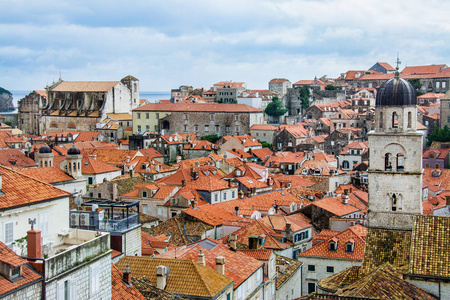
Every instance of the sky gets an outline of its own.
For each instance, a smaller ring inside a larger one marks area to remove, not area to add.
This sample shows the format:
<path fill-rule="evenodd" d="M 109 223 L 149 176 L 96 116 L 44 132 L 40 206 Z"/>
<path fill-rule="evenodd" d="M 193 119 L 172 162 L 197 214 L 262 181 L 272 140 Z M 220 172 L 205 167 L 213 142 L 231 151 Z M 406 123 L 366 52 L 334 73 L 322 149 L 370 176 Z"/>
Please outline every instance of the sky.
<path fill-rule="evenodd" d="M 129 74 L 139 78 L 141 91 L 169 91 L 182 85 L 208 88 L 217 82 L 226 80 L 245 81 L 249 89 L 267 89 L 269 81 L 274 78 L 287 78 L 292 82 L 324 76 L 335 78 L 348 70 L 367 70 L 377 62 L 387 62 L 394 66 L 399 52 L 401 69 L 407 65 L 450 64 L 450 1 L 420 0 L 398 1 L 324 0 L 317 1 L 213 0 L 120 1 L 112 0 L 41 1 L 0 0 L 0 86 L 9 90 L 40 90 L 60 77 L 68 81 L 118 81 Z"/>

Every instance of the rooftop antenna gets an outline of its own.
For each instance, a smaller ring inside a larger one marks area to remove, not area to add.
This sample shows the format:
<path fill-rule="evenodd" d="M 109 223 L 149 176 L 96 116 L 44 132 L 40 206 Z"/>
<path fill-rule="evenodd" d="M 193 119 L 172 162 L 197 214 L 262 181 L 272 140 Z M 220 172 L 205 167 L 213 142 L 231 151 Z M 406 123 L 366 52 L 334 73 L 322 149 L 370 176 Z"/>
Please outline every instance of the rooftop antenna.
<path fill-rule="evenodd" d="M 60 75 L 59 73 L 59 81 L 61 81 L 62 80 L 61 69 L 59 71 Z"/>

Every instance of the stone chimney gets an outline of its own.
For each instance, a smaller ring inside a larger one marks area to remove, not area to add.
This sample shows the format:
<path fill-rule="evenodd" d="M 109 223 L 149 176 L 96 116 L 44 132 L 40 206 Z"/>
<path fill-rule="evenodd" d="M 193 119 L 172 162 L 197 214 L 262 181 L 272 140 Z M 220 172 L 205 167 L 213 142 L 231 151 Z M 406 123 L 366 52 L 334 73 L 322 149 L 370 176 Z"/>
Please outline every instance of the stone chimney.
<path fill-rule="evenodd" d="M 202 254 L 202 250 L 201 249 L 199 255 L 198 253 L 198 258 L 197 263 L 203 266 L 205 266 L 205 258 L 203 252 Z"/>
<path fill-rule="evenodd" d="M 27 256 L 31 258 L 41 258 L 41 231 L 39 230 L 35 230 L 32 228 L 31 230 L 27 231 Z"/>
<path fill-rule="evenodd" d="M 183 188 L 186 184 L 186 180 L 183 180 L 181 181 Z"/>
<path fill-rule="evenodd" d="M 225 275 L 225 258 L 223 256 L 219 256 L 215 258 L 216 266 L 216 271 L 221 274 L 224 275 Z"/>
<path fill-rule="evenodd" d="M 348 189 L 344 189 L 344 192 L 341 197 L 342 201 L 343 204 L 347 205 L 348 203 L 349 195 L 349 191 Z"/>
<path fill-rule="evenodd" d="M 230 247 L 235 250 L 237 249 L 237 241 L 238 235 L 236 234 L 230 234 L 229 239 L 230 243 Z"/>
<path fill-rule="evenodd" d="M 289 236 L 291 232 L 291 223 L 286 222 L 288 223 L 286 223 L 286 228 L 285 233 L 286 231 L 286 236 Z"/>
<path fill-rule="evenodd" d="M 156 271 L 157 282 L 157 286 L 155 286 L 159 289 L 164 290 L 166 286 L 167 277 L 168 273 L 167 271 L 167 267 L 165 266 L 159 265 L 161 266 L 157 266 Z"/>
<path fill-rule="evenodd" d="M 123 273 L 123 280 L 126 284 L 131 285 L 132 283 L 131 276 L 131 272 L 129 268 L 129 265 L 126 265 L 126 269 Z"/>

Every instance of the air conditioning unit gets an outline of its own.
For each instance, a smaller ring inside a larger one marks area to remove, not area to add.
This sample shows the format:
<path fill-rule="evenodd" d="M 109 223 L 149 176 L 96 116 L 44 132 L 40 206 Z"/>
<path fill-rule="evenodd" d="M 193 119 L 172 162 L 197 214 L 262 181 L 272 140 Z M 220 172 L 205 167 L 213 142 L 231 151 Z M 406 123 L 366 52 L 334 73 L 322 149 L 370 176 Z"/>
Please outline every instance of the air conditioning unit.
<path fill-rule="evenodd" d="M 79 224 L 79 215 L 77 214 L 71 214 L 70 217 L 70 226 L 73 227 L 77 227 Z"/>
<path fill-rule="evenodd" d="M 90 214 L 88 213 L 81 213 L 80 216 L 80 222 L 79 220 L 80 226 L 89 226 L 90 224 Z"/>

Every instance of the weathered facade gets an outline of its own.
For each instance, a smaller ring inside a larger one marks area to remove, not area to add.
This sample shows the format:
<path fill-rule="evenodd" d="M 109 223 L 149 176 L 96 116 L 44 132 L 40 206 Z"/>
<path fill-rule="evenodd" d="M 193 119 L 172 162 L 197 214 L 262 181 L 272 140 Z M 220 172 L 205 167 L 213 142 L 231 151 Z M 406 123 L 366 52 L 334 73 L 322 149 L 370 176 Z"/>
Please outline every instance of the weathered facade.
<path fill-rule="evenodd" d="M 92 131 L 96 129 L 96 124 L 107 116 L 108 113 L 116 114 L 123 113 L 130 113 L 132 109 L 138 106 L 139 102 L 139 80 L 131 76 L 127 76 L 120 81 L 108 82 L 72 82 L 60 81 L 47 88 L 47 104 L 42 108 L 39 131 L 40 133 L 70 131 Z"/>
<path fill-rule="evenodd" d="M 24 133 L 37 134 L 41 134 L 39 124 L 43 106 L 44 108 L 47 104 L 47 96 L 46 91 L 39 90 L 35 90 L 24 98 L 19 100 L 18 105 L 18 126 Z"/>
<path fill-rule="evenodd" d="M 200 136 L 215 134 L 221 136 L 234 134 L 241 135 L 250 133 L 250 127 L 255 124 L 262 124 L 263 120 L 263 111 L 244 104 L 233 104 L 199 103 L 195 104 L 177 103 L 150 103 L 133 110 L 133 133 L 137 132 L 148 125 L 151 130 L 159 131 L 165 134 L 186 133 L 194 133 Z"/>

